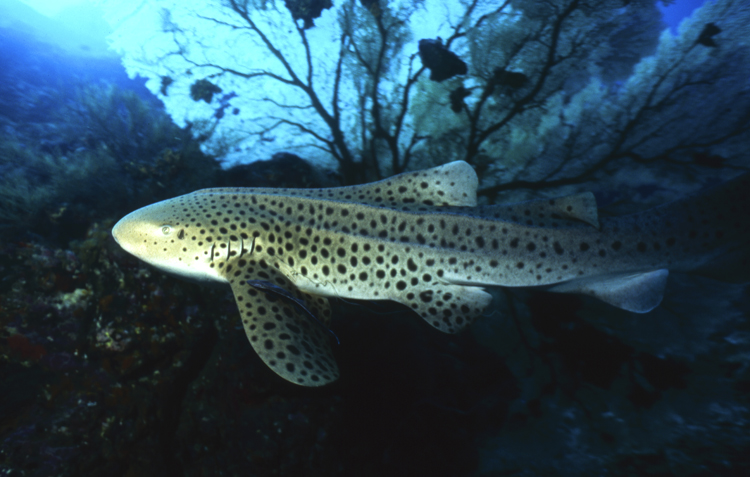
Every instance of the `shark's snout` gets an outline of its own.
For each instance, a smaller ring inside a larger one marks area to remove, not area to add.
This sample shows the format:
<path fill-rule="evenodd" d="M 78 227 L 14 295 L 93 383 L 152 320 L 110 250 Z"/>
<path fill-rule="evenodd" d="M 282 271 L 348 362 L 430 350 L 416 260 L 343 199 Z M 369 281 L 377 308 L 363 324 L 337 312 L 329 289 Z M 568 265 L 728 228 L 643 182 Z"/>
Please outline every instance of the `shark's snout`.
<path fill-rule="evenodd" d="M 121 229 L 122 220 L 119 220 L 112 229 L 111 233 L 115 241 L 122 246 L 121 240 L 122 234 L 122 227 Z"/>
<path fill-rule="evenodd" d="M 134 213 L 131 213 L 119 220 L 112 229 L 111 233 L 116 242 L 125 250 L 132 253 L 129 246 L 133 240 L 135 222 L 133 217 Z"/>
<path fill-rule="evenodd" d="M 213 243 L 213 237 L 207 236 L 203 238 L 204 229 L 190 228 L 190 221 L 175 215 L 176 210 L 186 209 L 185 205 L 178 206 L 184 198 L 175 198 L 153 204 L 134 211 L 119 220 L 111 230 L 112 236 L 123 250 L 143 261 L 166 272 L 188 280 L 202 282 L 227 282 L 219 276 L 213 264 L 213 259 L 219 256 L 219 250 L 225 250 L 226 245 Z M 226 247 L 226 254 L 230 253 L 230 249 Z"/>
<path fill-rule="evenodd" d="M 123 249 L 139 258 L 144 259 L 142 250 L 139 250 L 139 245 L 147 234 L 149 224 L 139 219 L 139 211 L 135 211 L 127 215 L 118 221 L 111 230 L 112 235 L 115 240 Z"/>

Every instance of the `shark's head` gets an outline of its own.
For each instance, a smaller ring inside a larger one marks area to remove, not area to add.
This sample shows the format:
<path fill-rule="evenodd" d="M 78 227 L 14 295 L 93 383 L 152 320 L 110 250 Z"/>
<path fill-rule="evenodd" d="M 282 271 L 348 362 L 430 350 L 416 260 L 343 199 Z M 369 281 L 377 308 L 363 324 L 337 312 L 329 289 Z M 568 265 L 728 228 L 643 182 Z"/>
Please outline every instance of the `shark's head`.
<path fill-rule="evenodd" d="M 217 272 L 213 265 L 213 255 L 221 245 L 203 230 L 200 224 L 190 220 L 196 216 L 190 213 L 188 195 L 156 203 L 137 210 L 122 218 L 112 229 L 113 237 L 122 248 L 136 257 L 164 271 L 188 280 L 201 282 L 210 281 L 225 281 Z"/>

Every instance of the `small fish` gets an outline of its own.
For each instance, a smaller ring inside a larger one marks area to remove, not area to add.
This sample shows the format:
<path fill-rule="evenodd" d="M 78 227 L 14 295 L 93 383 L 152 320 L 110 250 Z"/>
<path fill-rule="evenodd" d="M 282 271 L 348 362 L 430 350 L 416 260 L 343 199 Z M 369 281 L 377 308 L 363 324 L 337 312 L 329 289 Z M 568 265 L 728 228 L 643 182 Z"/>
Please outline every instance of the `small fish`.
<path fill-rule="evenodd" d="M 745 175 L 708 192 L 633 215 L 601 219 L 592 193 L 512 204 L 476 206 L 477 175 L 467 163 L 460 161 L 422 171 L 407 173 L 366 185 L 325 189 L 222 188 L 202 190 L 147 206 L 124 217 L 113 228 L 114 238 L 126 251 L 162 270 L 198 282 L 226 282 L 233 291 L 249 341 L 264 362 L 284 379 L 305 386 L 319 386 L 336 380 L 339 375 L 327 335 L 331 314 L 328 297 L 394 301 L 405 304 L 436 329 L 453 334 L 465 328 L 488 307 L 492 299 L 483 286 L 540 287 L 556 292 L 588 294 L 622 309 L 645 314 L 661 302 L 669 270 L 698 272 L 729 281 L 747 280 L 750 273 L 750 175 Z M 318 317 L 324 326 L 319 326 L 309 316 Z"/>
<path fill-rule="evenodd" d="M 441 82 L 457 75 L 465 75 L 468 71 L 466 63 L 444 45 L 441 38 L 436 39 L 420 39 L 418 45 L 418 52 L 424 66 L 430 70 L 430 80 L 437 82 Z"/>
<path fill-rule="evenodd" d="M 465 106 L 464 99 L 471 95 L 471 90 L 466 88 L 460 85 L 459 87 L 451 91 L 449 95 L 449 98 L 451 106 L 451 110 L 456 113 L 460 113 Z"/>
<path fill-rule="evenodd" d="M 718 45 L 715 41 L 713 37 L 723 31 L 713 23 L 707 23 L 704 27 L 695 43 L 697 43 L 707 47 L 718 47 Z"/>
<path fill-rule="evenodd" d="M 338 337 L 319 320 L 311 311 L 307 309 L 306 304 L 301 300 L 295 297 L 288 291 L 265 280 L 249 280 L 248 284 L 258 289 L 263 290 L 269 293 L 274 294 L 291 301 L 294 303 L 312 319 L 330 333 L 336 341 L 337 344 L 340 344 Z"/>

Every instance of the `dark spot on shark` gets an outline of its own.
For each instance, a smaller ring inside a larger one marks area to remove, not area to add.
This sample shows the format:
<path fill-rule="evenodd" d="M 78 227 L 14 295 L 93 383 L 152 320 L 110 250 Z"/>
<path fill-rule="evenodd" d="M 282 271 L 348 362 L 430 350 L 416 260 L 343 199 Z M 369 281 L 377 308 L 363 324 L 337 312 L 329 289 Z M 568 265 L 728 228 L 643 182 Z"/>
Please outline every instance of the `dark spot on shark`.
<path fill-rule="evenodd" d="M 558 255 L 562 255 L 564 252 L 564 250 L 559 242 L 555 241 L 553 244 L 553 247 L 555 251 Z"/>
<path fill-rule="evenodd" d="M 432 301 L 433 297 L 433 291 L 431 290 L 428 290 L 421 292 L 419 296 L 422 301 L 426 303 L 428 303 Z"/>
<path fill-rule="evenodd" d="M 301 351 L 296 347 L 293 345 L 289 344 L 285 346 L 287 350 L 294 355 L 299 356 L 301 353 Z"/>

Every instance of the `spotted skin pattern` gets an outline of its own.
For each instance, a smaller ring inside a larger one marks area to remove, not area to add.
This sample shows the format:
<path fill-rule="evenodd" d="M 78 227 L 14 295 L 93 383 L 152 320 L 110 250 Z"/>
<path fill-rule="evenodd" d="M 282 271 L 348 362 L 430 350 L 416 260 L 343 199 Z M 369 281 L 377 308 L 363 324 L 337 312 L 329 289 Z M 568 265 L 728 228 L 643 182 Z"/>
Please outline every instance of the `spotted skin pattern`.
<path fill-rule="evenodd" d="M 497 206 L 476 206 L 477 177 L 469 165 L 460 161 L 424 171 L 408 173 L 363 186 L 322 189 L 225 188 L 202 190 L 152 205 L 131 213 L 116 225 L 112 234 L 127 251 L 158 267 L 196 281 L 227 281 L 235 294 L 249 340 L 264 362 L 286 380 L 311 387 L 336 380 L 338 372 L 325 331 L 289 301 L 249 286 L 248 280 L 267 280 L 293 293 L 325 324 L 331 322 L 327 297 L 396 301 L 410 307 L 428 323 L 443 332 L 457 333 L 481 315 L 492 299 L 481 286 L 547 286 L 562 292 L 586 293 L 631 311 L 646 312 L 660 303 L 667 271 L 700 268 L 733 250 L 742 251 L 731 260 L 747 263 L 746 237 L 750 230 L 750 220 L 737 210 L 750 210 L 750 180 L 745 176 L 712 193 L 629 216 L 599 219 L 593 194 L 584 193 L 563 198 Z"/>

